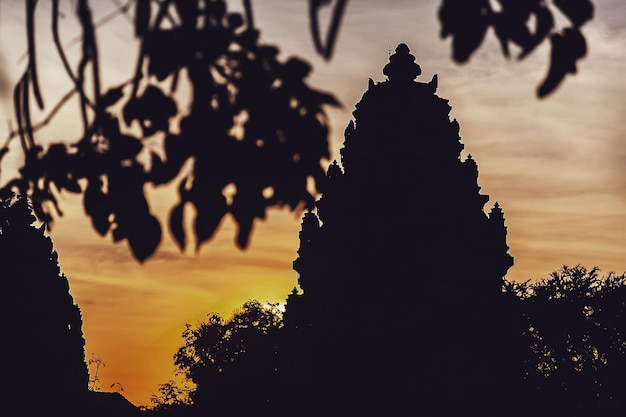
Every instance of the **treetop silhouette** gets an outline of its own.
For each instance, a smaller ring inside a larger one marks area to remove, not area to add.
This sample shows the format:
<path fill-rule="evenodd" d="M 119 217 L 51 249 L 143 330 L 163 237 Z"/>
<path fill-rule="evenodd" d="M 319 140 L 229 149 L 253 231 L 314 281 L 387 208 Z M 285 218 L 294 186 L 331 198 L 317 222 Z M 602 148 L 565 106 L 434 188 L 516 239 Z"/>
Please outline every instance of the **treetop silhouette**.
<path fill-rule="evenodd" d="M 580 265 L 571 267 L 565 266 L 551 273 L 549 277 L 531 282 L 507 282 L 505 286 L 505 296 L 510 295 L 507 301 L 518 321 L 509 323 L 519 334 L 511 351 L 511 359 L 518 360 L 523 383 L 517 386 L 541 403 L 545 414 L 561 413 L 576 416 L 595 415 L 621 415 L 626 407 L 626 398 L 624 394 L 624 375 L 626 365 L 626 274 L 617 275 L 613 273 L 600 277 L 598 268 L 586 268 Z"/>
<path fill-rule="evenodd" d="M 3 392 L 3 407 L 21 415 L 42 415 L 46 414 L 74 416 L 90 415 L 97 416 L 114 415 L 127 416 L 138 410 L 127 401 L 112 393 L 97 393 L 90 390 L 88 367 L 85 357 L 82 314 L 70 291 L 69 279 L 60 271 L 57 254 L 50 237 L 46 236 L 44 226 L 35 226 L 32 206 L 25 197 L 3 189 L 0 193 L 0 273 L 3 279 L 3 301 L 0 308 L 4 336 L 10 340 L 3 349 L 3 376 L 8 380 Z"/>
<path fill-rule="evenodd" d="M 278 304 L 263 305 L 255 300 L 248 300 L 226 320 L 215 313 L 208 314 L 207 319 L 194 326 L 187 324 L 183 333 L 184 345 L 178 349 L 174 357 L 176 372 L 195 385 L 189 394 L 189 403 L 193 403 L 196 408 L 237 415 L 241 415 L 245 412 L 254 412 L 264 414 L 271 410 L 275 410 L 276 405 L 267 400 L 281 397 L 278 377 L 282 377 L 279 350 L 279 338 L 282 327 L 282 314 L 278 308 Z"/>

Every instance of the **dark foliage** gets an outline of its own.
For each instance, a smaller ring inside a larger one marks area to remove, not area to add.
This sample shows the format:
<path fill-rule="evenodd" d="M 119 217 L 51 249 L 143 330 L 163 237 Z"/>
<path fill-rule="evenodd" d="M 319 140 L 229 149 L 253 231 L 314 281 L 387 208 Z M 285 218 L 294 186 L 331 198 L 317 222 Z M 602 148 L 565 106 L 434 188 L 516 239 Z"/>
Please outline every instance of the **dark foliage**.
<path fill-rule="evenodd" d="M 171 380 L 159 385 L 159 393 L 152 395 L 151 399 L 152 407 L 146 407 L 145 411 L 162 412 L 172 413 L 176 411 L 180 411 L 193 404 L 190 394 L 192 392 L 192 388 L 185 386 L 180 386 L 175 380 Z"/>
<path fill-rule="evenodd" d="M 518 60 L 525 59 L 536 47 L 545 41 L 549 40 L 551 47 L 550 67 L 544 80 L 537 89 L 538 97 L 543 98 L 555 91 L 568 73 L 576 73 L 576 62 L 587 54 L 587 47 L 585 39 L 581 32 L 581 27 L 593 18 L 594 6 L 590 0 L 554 0 L 550 1 L 538 0 L 443 0 L 439 12 L 442 38 L 452 37 L 453 59 L 459 63 L 467 62 L 471 56 L 482 43 L 489 29 L 492 28 L 500 43 L 503 55 L 508 58 L 511 54 L 510 46 L 513 45 L 519 48 Z M 564 15 L 572 25 L 559 30 L 556 26 L 554 15 L 557 11 Z"/>
<path fill-rule="evenodd" d="M 624 392 L 626 365 L 626 274 L 618 275 L 612 273 L 600 278 L 598 268 L 588 269 L 579 265 L 573 267 L 566 266 L 552 273 L 550 277 L 533 283 L 509 283 L 505 286 L 507 293 L 515 295 L 519 303 L 521 330 L 526 354 L 522 365 L 524 381 L 522 388 L 539 400 L 548 413 L 576 415 L 618 415 L 617 411 L 626 409 Z"/>
<path fill-rule="evenodd" d="M 319 11 L 323 7 L 331 4 L 333 0 L 309 0 L 309 17 L 311 34 L 316 51 L 322 56 L 328 60 L 332 57 L 342 17 L 349 0 L 336 0 L 333 8 L 332 15 L 325 41 L 323 41 L 320 31 Z"/>
<path fill-rule="evenodd" d="M 60 415 L 71 417 L 85 416 L 102 417 L 138 416 L 140 410 L 118 393 L 98 392 L 91 390 L 87 363 L 85 357 L 81 310 L 70 293 L 69 279 L 60 271 L 57 253 L 54 249 L 52 240 L 44 234 L 44 227 L 35 225 L 36 218 L 31 205 L 27 198 L 5 189 L 0 191 L 0 275 L 3 285 L 3 296 L 0 311 L 4 341 L 2 374 L 5 384 L 2 391 L 2 405 L 4 413 L 29 416 Z"/>
<path fill-rule="evenodd" d="M 119 8 L 120 14 L 132 11 L 136 38 L 140 40 L 136 70 L 122 86 L 101 86 L 96 27 L 88 0 L 77 0 L 75 14 L 81 25 L 82 53 L 76 69 L 72 68 L 59 35 L 59 0 L 52 0 L 52 35 L 57 51 L 74 89 L 65 95 L 42 122 L 32 123 L 31 108 L 44 109 L 44 93 L 40 90 L 34 29 L 37 1 L 25 1 L 29 64 L 15 87 L 13 96 L 17 128 L 8 139 L 19 138 L 26 161 L 17 178 L 5 185 L 31 198 L 37 218 L 49 225 L 62 213 L 58 203 L 61 192 L 82 193 L 85 211 L 98 235 L 110 235 L 115 242 L 126 240 L 134 257 L 141 263 L 155 253 L 166 227 L 182 251 L 190 244 L 185 221 L 186 206 L 194 207 L 193 234 L 196 251 L 213 237 L 225 216 L 232 216 L 238 226 L 235 244 L 242 250 L 248 246 L 255 221 L 265 218 L 268 207 L 285 207 L 293 211 L 312 207 L 315 192 L 321 191 L 322 161 L 329 157 L 327 122 L 324 107 L 340 105 L 331 94 L 314 90 L 304 82 L 312 67 L 297 56 L 280 61 L 278 47 L 260 44 L 250 0 L 243 0 L 244 15 L 228 12 L 226 0 L 132 0 Z M 520 60 L 548 38 L 552 45 L 550 70 L 536 93 L 542 98 L 554 91 L 568 73 L 576 72 L 576 62 L 586 54 L 586 42 L 579 28 L 594 16 L 590 0 L 512 0 L 443 0 L 439 12 L 442 38 L 451 36 L 454 61 L 466 62 L 480 45 L 489 27 L 493 27 L 507 58 L 510 44 L 520 47 Z M 348 0 L 309 0 L 310 35 L 316 50 L 323 58 L 331 60 Z M 34 139 L 37 129 L 47 124 L 74 94 L 80 98 L 80 116 L 84 132 L 81 138 L 43 147 Z M 179 198 L 170 211 L 168 222 L 158 220 L 153 213 L 145 194 L 146 186 L 159 186 L 178 182 Z M 187 83 L 193 95 L 189 112 L 183 113 L 175 95 L 180 83 Z M 569 19 L 572 26 L 559 32 L 555 29 L 553 11 L 557 9 Z M 319 21 L 322 8 L 331 7 L 329 24 Z M 159 153 L 149 145 L 157 137 L 165 138 Z M 8 152 L 8 142 L 0 151 L 0 159 Z"/>
<path fill-rule="evenodd" d="M 49 237 L 44 236 L 42 227 L 38 228 L 32 225 L 36 219 L 27 198 L 4 192 L 0 196 L 0 269 L 4 287 L 2 307 L 3 334 L 14 341 L 5 346 L 5 362 L 3 372 L 15 396 L 25 395 L 24 387 L 42 384 L 53 379 L 55 384 L 45 384 L 47 394 L 76 395 L 87 389 L 88 379 L 87 365 L 84 359 L 81 312 L 69 292 L 69 280 L 60 272 L 56 252 Z M 51 400 L 56 395 L 50 395 Z"/>
<path fill-rule="evenodd" d="M 194 328 L 189 324 L 183 333 L 184 343 L 174 357 L 176 370 L 195 385 L 195 389 L 189 394 L 195 409 L 239 415 L 245 411 L 255 412 L 270 411 L 281 394 L 278 381 L 281 369 L 279 362 L 279 336 L 282 325 L 282 316 L 276 305 L 263 306 L 258 301 L 252 300 L 243 304 L 242 308 L 234 313 L 230 319 L 224 321 L 217 313 L 209 314 L 206 321 L 200 323 Z M 184 401 L 185 396 L 178 392 L 176 401 L 170 401 L 166 395 L 155 399 L 156 408 L 166 409 L 171 407 L 168 400 L 174 407 Z M 165 393 L 173 393 L 179 389 L 163 386 L 168 389 Z"/>
<path fill-rule="evenodd" d="M 54 145 L 44 148 L 36 144 L 29 103 L 32 92 L 39 107 L 43 108 L 37 77 L 32 25 L 28 25 L 30 64 L 14 91 L 18 132 L 27 160 L 18 178 L 7 185 L 31 197 L 38 218 L 49 224 L 61 212 L 57 203 L 59 192 L 83 193 L 85 214 L 91 218 L 94 229 L 101 235 L 111 234 L 114 241 L 126 240 L 135 258 L 141 262 L 152 255 L 161 241 L 162 225 L 152 213 L 144 192 L 145 186 L 179 182 L 179 202 L 172 208 L 168 227 L 181 250 L 185 250 L 187 239 L 183 226 L 184 206 L 190 204 L 195 210 L 194 229 L 196 248 L 210 240 L 226 214 L 231 215 L 238 225 L 236 245 L 243 250 L 247 247 L 255 219 L 265 219 L 267 207 L 286 207 L 295 211 L 312 206 L 314 198 L 307 186 L 309 180 L 319 181 L 323 174 L 321 160 L 329 157 L 327 122 L 323 107 L 340 105 L 332 95 L 312 89 L 304 82 L 312 67 L 296 56 L 280 62 L 278 48 L 259 43 L 259 32 L 252 24 L 252 9 L 247 7 L 247 17 L 227 11 L 225 1 L 164 1 L 155 3 L 141 0 L 135 2 L 135 32 L 141 43 L 136 72 L 129 82 L 107 89 L 101 88 L 95 28 L 88 1 L 77 1 L 76 14 L 82 26 L 82 56 L 76 73 L 68 63 L 58 37 L 59 1 L 53 1 L 53 35 L 60 55 L 80 97 L 84 136 L 74 143 Z M 182 114 L 174 94 L 180 82 L 188 82 L 193 100 L 189 112 Z M 146 144 L 155 134 L 165 137 L 161 155 L 149 150 Z M 27 14 L 29 23 L 34 19 L 36 2 L 28 2 Z M 138 128 L 138 134 L 127 133 Z"/>
<path fill-rule="evenodd" d="M 597 268 L 565 267 L 536 282 L 517 283 L 506 281 L 498 306 L 501 331 L 489 336 L 489 343 L 497 343 L 505 352 L 491 351 L 493 361 L 504 360 L 500 380 L 502 392 L 491 392 L 492 401 L 511 415 L 618 415 L 624 408 L 623 376 L 626 369 L 626 346 L 624 318 L 626 311 L 626 274 L 599 277 Z M 375 368 L 389 365 L 392 360 L 387 354 L 403 352 L 401 343 L 378 351 L 380 356 L 369 357 L 361 362 L 361 368 L 346 379 L 341 370 L 345 364 L 344 349 L 356 355 L 361 347 L 338 344 L 338 335 L 319 333 L 317 337 L 334 339 L 335 371 L 328 372 L 316 389 L 293 376 L 303 372 L 302 366 L 323 366 L 312 362 L 301 362 L 309 343 L 317 345 L 319 341 L 297 340 L 303 335 L 283 327 L 282 317 L 274 307 L 265 307 L 256 301 L 249 301 L 227 321 L 216 314 L 209 314 L 207 320 L 194 327 L 188 325 L 183 333 L 184 343 L 175 356 L 176 368 L 197 388 L 189 390 L 171 381 L 162 385 L 158 396 L 154 396 L 152 412 L 159 415 L 192 416 L 208 413 L 271 413 L 275 415 L 288 415 L 296 406 L 301 415 L 314 415 L 315 404 L 328 402 L 328 398 L 347 399 L 361 385 L 375 384 Z M 334 409 L 361 410 L 372 398 L 360 397 L 363 404 L 334 402 Z M 385 323 L 385 328 L 390 341 L 397 330 L 396 323 Z M 343 381 L 344 390 L 337 392 L 330 389 L 336 379 Z M 393 394 L 378 392 L 388 400 L 387 409 L 393 410 Z M 354 301 L 344 300 L 347 308 L 358 308 Z M 366 343 L 384 345 L 384 341 L 373 338 Z M 480 322 L 475 331 L 491 326 Z M 385 385 L 394 386 L 398 381 L 386 380 Z M 469 412 L 471 404 L 458 405 Z M 437 324 L 437 317 L 424 318 Z M 403 357 L 399 361 L 410 362 L 411 358 Z M 447 378 L 455 379 L 454 370 Z M 416 358 L 428 362 L 429 357 Z"/>

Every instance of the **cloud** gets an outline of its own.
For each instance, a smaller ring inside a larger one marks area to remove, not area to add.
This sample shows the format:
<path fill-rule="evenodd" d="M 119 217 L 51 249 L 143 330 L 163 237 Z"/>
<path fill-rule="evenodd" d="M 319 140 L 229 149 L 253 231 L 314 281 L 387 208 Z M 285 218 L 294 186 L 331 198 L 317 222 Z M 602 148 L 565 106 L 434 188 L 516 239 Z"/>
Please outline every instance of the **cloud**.
<path fill-rule="evenodd" d="M 624 25 L 624 4 L 622 0 L 605 0 L 594 2 L 595 7 L 594 18 L 588 25 L 592 27 L 603 26 L 609 33 L 618 34 L 626 29 Z"/>

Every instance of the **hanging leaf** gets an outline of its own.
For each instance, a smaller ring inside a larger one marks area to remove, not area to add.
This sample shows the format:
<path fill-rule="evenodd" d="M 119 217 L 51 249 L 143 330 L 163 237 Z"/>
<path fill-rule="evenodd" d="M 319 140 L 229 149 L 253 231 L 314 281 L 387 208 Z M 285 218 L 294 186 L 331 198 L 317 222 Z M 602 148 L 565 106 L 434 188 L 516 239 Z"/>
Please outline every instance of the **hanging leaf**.
<path fill-rule="evenodd" d="M 443 0 L 438 13 L 441 26 L 440 37 L 445 38 L 452 35 L 453 59 L 459 63 L 463 63 L 467 61 L 475 50 L 479 47 L 483 40 L 490 23 L 490 7 L 487 1 Z"/>
<path fill-rule="evenodd" d="M 141 141 L 134 137 L 127 135 L 121 134 L 118 120 L 109 116 L 103 116 L 101 119 L 101 127 L 103 136 L 108 140 L 109 146 L 108 153 L 113 156 L 117 161 L 135 158 L 142 149 L 143 145 Z"/>
<path fill-rule="evenodd" d="M 170 231 L 175 241 L 181 252 L 185 251 L 186 243 L 186 238 L 183 225 L 184 223 L 184 203 L 180 203 L 173 208 L 170 213 L 170 219 L 169 223 L 170 227 Z"/>
<path fill-rule="evenodd" d="M 51 182 L 55 183 L 60 190 L 64 189 L 71 192 L 76 193 L 82 192 L 81 187 L 73 176 L 74 159 L 74 155 L 68 155 L 66 146 L 63 144 L 52 144 L 41 158 L 47 177 Z"/>
<path fill-rule="evenodd" d="M 159 221 L 152 215 L 147 213 L 141 218 L 137 218 L 137 216 L 133 219 L 134 223 L 133 227 L 129 227 L 127 238 L 128 239 L 128 243 L 134 256 L 138 261 L 143 262 L 153 254 L 160 243 L 161 239 L 161 227 Z"/>
<path fill-rule="evenodd" d="M 195 29 L 196 27 L 197 20 L 199 16 L 199 6 L 197 0 L 174 0 L 174 4 L 177 12 L 182 21 L 183 26 L 189 27 Z"/>
<path fill-rule="evenodd" d="M 119 101 L 119 99 L 123 97 L 123 92 L 124 86 L 118 86 L 120 87 L 112 88 L 108 89 L 106 93 L 102 95 L 100 102 L 103 109 L 109 107 L 113 105 Z"/>
<path fill-rule="evenodd" d="M 241 14 L 239 13 L 231 13 L 227 15 L 228 25 L 232 30 L 236 30 L 244 25 L 244 20 Z"/>
<path fill-rule="evenodd" d="M 165 184 L 174 179 L 179 172 L 180 166 L 176 169 L 172 164 L 169 159 L 164 162 L 158 155 L 153 152 L 150 153 L 151 159 L 150 166 L 150 170 L 147 174 L 147 181 L 151 182 L 155 185 L 160 185 Z"/>
<path fill-rule="evenodd" d="M 56 183 L 62 188 L 72 193 L 79 194 L 82 192 L 82 189 L 77 181 L 68 173 L 67 176 L 63 177 L 63 179 Z"/>
<path fill-rule="evenodd" d="M 124 120 L 127 125 L 131 125 L 134 120 L 138 121 L 142 130 L 144 137 L 149 137 L 160 131 L 169 131 L 169 121 L 177 112 L 177 106 L 174 100 L 163 93 L 162 90 L 154 86 L 149 86 L 141 96 L 130 100 L 126 104 L 123 111 Z"/>
<path fill-rule="evenodd" d="M 129 126 L 131 125 L 133 121 L 138 119 L 141 106 L 138 98 L 131 98 L 125 105 L 123 111 L 123 119 L 126 125 Z"/>
<path fill-rule="evenodd" d="M 264 219 L 266 215 L 266 210 L 267 200 L 263 197 L 261 189 L 255 189 L 255 187 L 248 184 L 240 188 L 236 194 L 230 207 L 230 211 L 238 226 L 236 240 L 236 244 L 240 249 L 245 250 L 249 243 L 250 234 L 252 230 L 253 224 L 255 218 Z"/>
<path fill-rule="evenodd" d="M 83 202 L 83 206 L 86 213 L 91 219 L 94 229 L 103 237 L 109 230 L 111 225 L 109 219 L 111 211 L 107 196 L 104 193 L 101 188 L 101 180 L 97 179 L 98 180 L 90 180 L 84 194 Z"/>
<path fill-rule="evenodd" d="M 121 160 L 134 159 L 137 155 L 143 148 L 143 145 L 141 141 L 134 137 L 120 134 L 121 135 L 115 135 L 108 138 L 110 142 L 110 153 L 115 156 L 116 160 Z"/>
<path fill-rule="evenodd" d="M 280 75 L 285 81 L 294 82 L 300 82 L 309 75 L 312 69 L 311 65 L 307 62 L 299 58 L 295 57 L 291 57 L 284 65 Z"/>
<path fill-rule="evenodd" d="M 116 224 L 113 226 L 112 233 L 112 238 L 114 243 L 116 243 L 126 239 L 127 235 L 127 232 L 126 227 L 120 224 Z"/>
<path fill-rule="evenodd" d="M 247 214 L 240 213 L 235 219 L 237 223 L 237 229 L 236 244 L 239 249 L 244 250 L 248 247 L 254 219 L 251 215 Z"/>
<path fill-rule="evenodd" d="M 342 107 L 341 103 L 338 100 L 334 95 L 324 92 L 309 89 L 306 95 L 306 99 L 305 103 L 309 106 L 313 108 L 320 108 L 324 105 L 330 105 L 336 107 Z"/>
<path fill-rule="evenodd" d="M 539 7 L 536 11 L 535 15 L 536 17 L 536 27 L 535 31 L 525 45 L 522 45 L 522 51 L 518 57 L 518 59 L 523 59 L 533 51 L 540 43 L 544 41 L 551 32 L 554 26 L 554 19 L 552 14 L 547 7 Z"/>
<path fill-rule="evenodd" d="M 139 38 L 143 37 L 149 30 L 149 27 L 151 15 L 151 0 L 136 0 L 134 30 L 135 28 L 135 36 Z"/>
<path fill-rule="evenodd" d="M 221 20 L 225 16 L 227 7 L 226 6 L 226 2 L 223 0 L 213 0 L 208 2 L 205 6 L 206 13 L 210 16 L 216 18 L 214 19 Z"/>
<path fill-rule="evenodd" d="M 199 195 L 191 200 L 196 210 L 196 216 L 194 222 L 194 230 L 196 238 L 196 250 L 197 252 L 202 244 L 212 239 L 224 216 L 227 212 L 226 200 L 218 190 L 204 195 Z"/>
<path fill-rule="evenodd" d="M 184 67 L 193 55 L 193 50 L 194 40 L 192 37 L 193 32 L 183 32 L 179 29 L 171 29 L 169 30 L 152 30 L 146 36 L 144 42 L 145 53 L 149 60 L 148 67 L 148 72 L 156 77 L 158 81 L 162 81 L 174 72 Z"/>
<path fill-rule="evenodd" d="M 146 180 L 151 182 L 156 185 L 166 184 L 173 180 L 180 172 L 185 162 L 191 157 L 192 153 L 189 142 L 185 136 L 171 135 L 166 136 L 164 143 L 165 155 L 165 160 L 153 153 L 151 155 L 151 165 L 150 170 L 147 175 Z"/>
<path fill-rule="evenodd" d="M 590 0 L 554 0 L 554 4 L 567 16 L 574 26 L 579 27 L 581 26 L 593 18 L 594 12 L 594 7 Z"/>
<path fill-rule="evenodd" d="M 556 34 L 551 37 L 551 42 L 552 46 L 550 67 L 547 76 L 538 88 L 537 93 L 540 98 L 545 97 L 556 89 L 568 73 L 574 74 L 577 72 L 576 61 L 586 55 L 587 48 L 585 39 L 577 29 L 567 28 L 560 34 Z"/>

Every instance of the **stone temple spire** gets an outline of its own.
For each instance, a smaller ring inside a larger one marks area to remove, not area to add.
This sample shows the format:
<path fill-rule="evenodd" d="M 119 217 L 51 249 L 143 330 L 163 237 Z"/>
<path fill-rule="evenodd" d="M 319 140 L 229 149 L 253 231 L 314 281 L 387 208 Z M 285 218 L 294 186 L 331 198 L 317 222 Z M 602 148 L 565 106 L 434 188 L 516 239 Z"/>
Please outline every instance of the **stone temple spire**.
<path fill-rule="evenodd" d="M 504 277 L 514 262 L 506 244 L 507 231 L 499 204 L 488 216 L 483 209 L 490 196 L 480 194 L 477 163 L 473 158 L 461 159 L 462 149 L 459 122 L 450 119 L 450 102 L 436 94 L 437 77 L 427 84 L 414 80 L 422 72 L 406 44 L 399 44 L 382 71 L 389 79 L 379 82 L 370 81 L 344 133 L 341 163 L 334 162 L 329 168 L 321 198 L 315 203 L 316 211 L 304 214 L 298 257 L 293 264 L 302 293 L 291 294 L 286 305 L 285 322 L 294 339 L 303 341 L 294 352 L 294 358 L 309 357 L 312 361 L 298 364 L 298 369 L 306 369 L 295 384 L 345 395 L 342 381 L 350 380 L 359 398 L 342 398 L 347 404 L 356 404 L 364 398 L 382 398 L 386 416 L 390 399 L 402 392 L 406 412 L 412 401 L 438 410 L 437 415 L 457 415 L 438 408 L 470 401 L 481 405 L 491 401 L 492 389 L 498 386 L 498 367 L 494 361 L 497 342 L 482 334 L 497 335 L 498 304 Z"/>
<path fill-rule="evenodd" d="M 409 82 L 414 80 L 417 76 L 421 75 L 421 68 L 415 61 L 415 56 L 411 54 L 407 45 L 403 43 L 401 43 L 397 46 L 394 54 L 390 56 L 390 62 L 383 68 L 383 74 L 387 76 L 390 81 L 399 82 Z"/>

